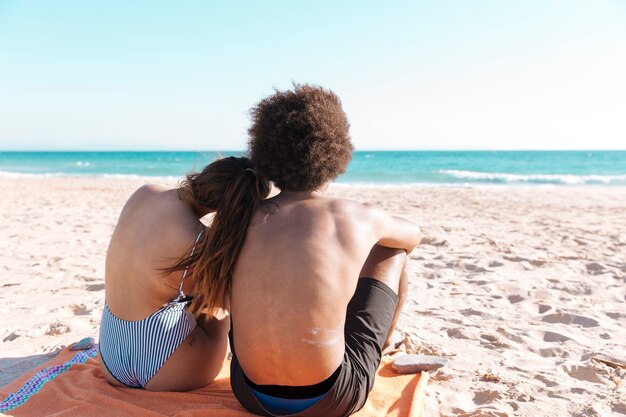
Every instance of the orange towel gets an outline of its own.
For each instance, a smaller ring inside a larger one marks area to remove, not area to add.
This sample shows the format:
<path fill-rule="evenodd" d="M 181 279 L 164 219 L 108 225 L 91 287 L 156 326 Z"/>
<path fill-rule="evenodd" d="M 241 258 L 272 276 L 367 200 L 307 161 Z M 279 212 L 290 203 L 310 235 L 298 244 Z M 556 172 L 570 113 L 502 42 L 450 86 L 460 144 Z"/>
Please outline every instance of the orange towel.
<path fill-rule="evenodd" d="M 72 416 L 97 417 L 116 416 L 178 416 L 183 417 L 204 416 L 227 417 L 252 416 L 238 402 L 231 391 L 229 381 L 229 361 L 225 360 L 221 373 L 214 382 L 204 388 L 188 392 L 151 392 L 138 389 L 114 387 L 107 382 L 99 369 L 96 358 L 92 357 L 96 350 L 86 351 L 77 357 L 77 352 L 65 349 L 54 359 L 0 389 L 0 411 L 0 415 L 53 417 Z M 358 417 L 392 416 L 399 417 L 423 417 L 423 403 L 428 374 L 416 375 L 397 375 L 391 368 L 390 363 L 386 362 L 379 368 L 375 385 L 364 408 L 354 415 Z"/>

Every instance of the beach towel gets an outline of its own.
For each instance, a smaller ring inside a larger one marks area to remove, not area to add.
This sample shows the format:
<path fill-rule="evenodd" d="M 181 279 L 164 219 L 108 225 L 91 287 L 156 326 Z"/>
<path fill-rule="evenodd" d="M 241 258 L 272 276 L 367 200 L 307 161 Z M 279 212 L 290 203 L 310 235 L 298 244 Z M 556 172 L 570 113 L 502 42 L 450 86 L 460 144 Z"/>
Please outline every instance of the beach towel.
<path fill-rule="evenodd" d="M 55 358 L 0 389 L 0 415 L 19 417 L 49 417 L 82 416 L 87 417 L 128 416 L 132 417 L 165 416 L 192 417 L 196 416 L 213 417 L 239 417 L 252 416 L 238 402 L 232 393 L 229 382 L 229 360 L 225 360 L 220 374 L 209 386 L 188 392 L 153 392 L 130 388 L 114 387 L 107 382 L 98 366 L 97 357 L 97 345 L 87 350 L 73 351 L 66 348 Z M 398 375 L 392 370 L 390 360 L 384 360 L 378 371 L 375 385 L 365 406 L 353 416 L 362 417 L 388 416 L 401 417 L 422 417 L 423 412 L 425 389 L 428 378 L 428 373 Z"/>

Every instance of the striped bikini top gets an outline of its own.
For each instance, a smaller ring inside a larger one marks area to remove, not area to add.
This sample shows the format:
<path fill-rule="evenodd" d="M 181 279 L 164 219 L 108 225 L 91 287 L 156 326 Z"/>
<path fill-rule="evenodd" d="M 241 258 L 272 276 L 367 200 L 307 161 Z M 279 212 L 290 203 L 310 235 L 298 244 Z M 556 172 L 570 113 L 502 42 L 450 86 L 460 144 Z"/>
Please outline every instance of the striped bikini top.
<path fill-rule="evenodd" d="M 159 309 L 142 320 L 130 321 L 120 319 L 111 312 L 106 302 L 101 320 L 99 345 L 101 359 L 111 375 L 121 383 L 130 387 L 140 388 L 144 387 L 185 339 L 196 327 L 195 317 L 185 308 L 193 299 L 183 293 L 183 284 L 188 272 L 188 267 L 184 269 L 180 283 L 178 296 Z M 203 232 L 202 230 L 197 236 L 189 256 L 194 254 L 196 246 Z"/>

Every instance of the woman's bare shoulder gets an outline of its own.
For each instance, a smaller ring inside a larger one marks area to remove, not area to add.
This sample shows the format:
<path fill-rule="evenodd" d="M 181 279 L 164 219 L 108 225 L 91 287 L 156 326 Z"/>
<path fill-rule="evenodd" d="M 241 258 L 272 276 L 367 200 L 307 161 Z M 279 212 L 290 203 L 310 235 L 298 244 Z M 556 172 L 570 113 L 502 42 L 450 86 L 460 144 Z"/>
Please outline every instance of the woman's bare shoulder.
<path fill-rule="evenodd" d="M 131 195 L 130 199 L 148 197 L 160 194 L 166 191 L 172 190 L 172 187 L 169 187 L 163 184 L 153 183 L 148 183 L 141 186 Z"/>
<path fill-rule="evenodd" d="M 162 198 L 158 197 L 165 192 L 171 191 L 173 189 L 162 184 L 155 184 L 152 183 L 148 184 L 144 184 L 132 193 L 126 202 L 122 210 L 122 214 L 134 211 L 139 206 L 146 204 L 152 205 L 156 203 Z"/>
<path fill-rule="evenodd" d="M 120 244 L 131 245 L 134 251 L 147 259 L 168 258 L 175 258 L 184 253 L 196 236 L 202 225 L 189 206 L 178 198 L 177 190 L 160 184 L 146 184 L 137 189 L 127 201 L 119 217 L 114 236 Z"/>

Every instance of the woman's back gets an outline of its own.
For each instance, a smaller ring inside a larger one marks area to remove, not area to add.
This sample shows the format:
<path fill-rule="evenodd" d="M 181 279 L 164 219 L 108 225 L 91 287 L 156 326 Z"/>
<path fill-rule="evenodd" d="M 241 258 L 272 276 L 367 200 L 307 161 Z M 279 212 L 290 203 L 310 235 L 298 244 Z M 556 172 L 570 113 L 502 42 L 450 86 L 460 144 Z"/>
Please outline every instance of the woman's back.
<path fill-rule="evenodd" d="M 122 211 L 108 248 L 106 260 L 105 276 L 107 305 L 114 314 L 123 320 L 140 320 L 152 313 L 177 296 L 183 270 L 167 274 L 161 270 L 170 266 L 179 259 L 188 256 L 196 236 L 204 227 L 188 203 L 183 202 L 178 196 L 178 190 L 156 185 L 146 185 L 137 190 L 128 201 Z M 186 294 L 192 291 L 192 281 L 187 281 L 182 288 Z"/>
<path fill-rule="evenodd" d="M 105 273 L 105 303 L 100 332 L 100 358 L 101 368 L 108 380 L 113 384 L 157 390 L 189 390 L 208 384 L 220 370 L 226 351 L 228 320 L 193 316 L 188 309 L 194 286 L 188 268 L 167 273 L 163 270 L 180 260 L 189 258 L 205 228 L 198 218 L 203 214 L 195 211 L 196 205 L 179 197 L 179 190 L 156 185 L 145 185 L 135 192 L 123 209 L 112 237 L 107 254 Z"/>

